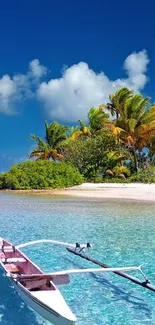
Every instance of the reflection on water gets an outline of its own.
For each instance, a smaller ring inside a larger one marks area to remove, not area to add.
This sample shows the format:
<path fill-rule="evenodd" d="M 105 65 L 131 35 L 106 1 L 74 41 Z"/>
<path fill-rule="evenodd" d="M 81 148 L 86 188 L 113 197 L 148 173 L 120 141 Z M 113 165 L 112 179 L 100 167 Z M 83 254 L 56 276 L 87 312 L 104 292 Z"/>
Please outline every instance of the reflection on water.
<path fill-rule="evenodd" d="M 154 254 L 155 246 L 155 205 L 151 203 L 147 204 L 142 202 L 124 202 L 112 200 L 96 200 L 55 197 L 42 197 L 36 196 L 0 194 L 0 214 L 1 236 L 16 244 L 36 239 L 47 238 L 70 242 L 89 242 L 93 244 L 90 254 L 94 257 L 112 266 L 127 266 L 144 264 L 144 269 L 151 281 L 155 283 L 154 272 L 155 258 Z M 78 319 L 77 325 L 147 325 L 155 325 L 155 294 L 113 274 L 91 274 L 72 275 L 70 284 L 66 286 L 61 286 L 60 289 Z M 49 324 L 27 307 L 20 298 L 0 269 L 1 288 L 0 301 L 0 322 L 4 325 L 30 325 Z M 64 248 L 46 244 L 40 244 L 35 247 L 24 248 L 24 252 L 45 271 L 59 270 L 68 268 L 91 267 L 91 263 L 69 253 Z"/>

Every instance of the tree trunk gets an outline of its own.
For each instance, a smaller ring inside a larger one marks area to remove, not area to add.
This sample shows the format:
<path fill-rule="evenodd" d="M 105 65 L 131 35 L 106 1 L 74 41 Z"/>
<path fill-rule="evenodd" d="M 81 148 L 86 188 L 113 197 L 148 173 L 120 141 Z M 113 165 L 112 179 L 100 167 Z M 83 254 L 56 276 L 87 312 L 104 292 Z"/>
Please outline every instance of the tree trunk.
<path fill-rule="evenodd" d="M 132 145 L 133 155 L 134 155 L 134 159 L 135 169 L 137 173 L 139 169 L 138 168 L 138 164 L 137 157 L 136 150 L 134 145 Z"/>

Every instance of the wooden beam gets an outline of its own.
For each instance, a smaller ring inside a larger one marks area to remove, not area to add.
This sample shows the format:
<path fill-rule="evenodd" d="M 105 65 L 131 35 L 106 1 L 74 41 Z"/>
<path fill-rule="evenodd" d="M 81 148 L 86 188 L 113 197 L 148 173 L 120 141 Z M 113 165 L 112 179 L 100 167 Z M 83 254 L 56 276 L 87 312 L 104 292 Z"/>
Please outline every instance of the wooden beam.
<path fill-rule="evenodd" d="M 115 271 L 112 273 L 114 273 L 120 276 L 129 280 L 134 283 L 150 290 L 154 292 L 155 292 L 155 286 L 150 283 L 149 280 L 143 281 L 142 281 L 137 278 L 120 271 Z M 81 257 L 91 262 L 104 268 L 109 268 L 111 267 L 106 264 L 96 260 L 84 254 L 74 250 L 71 248 L 66 248 L 69 252 L 73 254 Z"/>

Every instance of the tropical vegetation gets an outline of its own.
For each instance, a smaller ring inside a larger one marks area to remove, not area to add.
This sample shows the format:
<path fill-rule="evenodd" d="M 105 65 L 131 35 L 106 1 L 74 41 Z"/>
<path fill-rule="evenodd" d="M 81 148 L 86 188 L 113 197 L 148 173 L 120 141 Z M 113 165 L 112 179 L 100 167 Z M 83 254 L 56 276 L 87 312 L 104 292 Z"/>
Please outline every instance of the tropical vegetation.
<path fill-rule="evenodd" d="M 9 172 L 4 173 L 0 174 L 0 189 L 49 189 L 69 187 L 75 185 L 79 185 L 84 181 L 82 176 L 77 169 L 73 166 L 64 162 L 60 163 L 57 163 L 53 161 L 47 161 L 49 160 L 43 161 L 40 160 L 36 161 L 28 161 L 12 166 Z"/>
<path fill-rule="evenodd" d="M 66 133 L 69 127 L 65 126 L 58 124 L 60 123 L 54 122 L 49 125 L 46 121 L 45 123 L 45 140 L 44 140 L 39 137 L 35 135 L 31 135 L 29 139 L 36 141 L 37 143 L 36 147 L 31 151 L 30 158 L 36 157 L 36 160 L 47 160 L 51 158 L 55 161 L 56 160 L 58 160 L 62 161 L 64 158 L 62 154 L 60 154 L 59 147 L 60 143 L 65 140 L 66 140 L 67 136 Z"/>
<path fill-rule="evenodd" d="M 87 121 L 79 120 L 76 126 L 68 126 L 62 125 L 55 121 L 51 123 L 45 122 L 45 139 L 35 135 L 31 135 L 30 139 L 36 143 L 29 157 L 32 161 L 27 162 L 12 167 L 9 172 L 0 175 L 0 188 L 44 188 L 65 187 L 79 184 L 84 181 L 101 182 L 112 182 L 117 181 L 124 182 L 141 181 L 155 182 L 155 104 L 150 103 L 150 98 L 144 97 L 140 94 L 136 94 L 131 90 L 124 87 L 117 90 L 115 94 L 110 94 L 108 103 L 102 103 L 98 108 L 92 107 L 88 112 Z"/>
<path fill-rule="evenodd" d="M 115 109 L 116 113 L 117 113 L 115 121 L 111 121 L 107 126 L 111 129 L 112 133 L 117 135 L 118 139 L 121 143 L 125 145 L 128 150 L 133 156 L 134 161 L 135 171 L 138 171 L 139 167 L 138 162 L 138 154 L 143 151 L 144 148 L 151 148 L 152 142 L 152 137 L 155 133 L 155 105 L 149 106 L 149 98 L 143 98 L 143 96 L 139 94 L 134 95 L 131 91 L 125 94 L 125 96 L 121 96 L 122 92 L 124 95 L 124 89 L 122 89 L 117 92 L 115 96 L 111 96 L 113 110 Z M 111 107 L 107 108 L 111 110 Z"/>
<path fill-rule="evenodd" d="M 155 166 L 152 166 L 145 169 L 141 169 L 138 173 L 136 173 L 129 178 L 130 183 L 131 182 L 150 183 L 155 183 Z"/>

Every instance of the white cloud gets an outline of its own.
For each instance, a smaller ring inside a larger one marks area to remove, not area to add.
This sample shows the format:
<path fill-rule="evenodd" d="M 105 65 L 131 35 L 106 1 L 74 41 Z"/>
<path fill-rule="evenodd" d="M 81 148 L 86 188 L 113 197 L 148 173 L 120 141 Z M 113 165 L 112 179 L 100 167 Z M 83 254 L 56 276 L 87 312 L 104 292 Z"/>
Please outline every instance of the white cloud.
<path fill-rule="evenodd" d="M 137 53 L 133 53 L 127 57 L 123 65 L 128 77 L 121 79 L 111 80 L 103 72 L 97 73 L 91 69 L 89 67 L 87 63 L 83 62 L 67 67 L 63 68 L 61 78 L 57 79 L 52 79 L 47 82 L 41 82 L 41 79 L 47 75 L 47 68 L 40 64 L 39 60 L 35 59 L 29 63 L 27 74 L 15 74 L 12 78 L 8 75 L 5 75 L 0 78 L 0 112 L 7 114 L 12 114 L 16 111 L 15 108 L 19 102 L 36 96 L 40 100 L 43 102 L 43 107 L 45 107 L 48 119 L 58 119 L 65 122 L 74 122 L 80 119 L 85 119 L 88 111 L 92 106 L 97 106 L 108 101 L 109 94 L 115 92 L 120 87 L 126 87 L 133 89 L 137 92 L 143 89 L 147 81 L 146 71 L 149 61 L 147 52 L 144 50 Z"/>
<path fill-rule="evenodd" d="M 144 50 L 137 53 L 135 52 L 128 56 L 125 61 L 124 63 L 124 67 L 128 72 L 129 76 L 133 76 L 145 73 L 147 69 L 147 64 L 149 63 L 149 59 L 146 50 Z"/>
<path fill-rule="evenodd" d="M 0 112 L 4 112 L 7 114 L 11 114 L 12 108 L 11 106 L 10 108 L 10 102 L 12 102 L 13 98 L 16 97 L 18 92 L 17 89 L 15 82 L 11 79 L 9 75 L 4 75 L 0 80 Z"/>
<path fill-rule="evenodd" d="M 115 92 L 119 87 L 123 87 L 125 86 L 135 90 L 136 92 L 143 89 L 147 81 L 147 77 L 145 74 L 149 60 L 146 52 L 144 49 L 143 51 L 129 55 L 124 62 L 124 68 L 128 75 L 126 79 L 117 79 L 113 81 L 108 78 L 103 72 L 97 73 L 90 69 L 87 63 L 81 62 L 68 68 L 62 72 L 62 77 L 58 79 L 52 79 L 48 82 L 42 82 L 39 87 L 37 93 L 38 98 L 44 103 L 48 116 L 52 119 L 59 119 L 65 121 L 73 122 L 79 119 L 85 119 L 88 111 L 92 106 L 97 106 L 108 101 L 109 94 Z"/>
<path fill-rule="evenodd" d="M 29 68 L 27 73 L 25 74 L 15 74 L 12 78 L 8 75 L 5 75 L 0 78 L 0 112 L 10 115 L 15 113 L 16 111 L 16 105 L 20 100 L 24 100 L 28 98 L 30 98 L 35 95 L 35 93 L 36 87 L 34 90 L 34 85 L 37 86 L 40 81 L 40 80 L 47 72 L 47 68 L 40 64 L 39 60 L 35 59 L 29 63 Z"/>
<path fill-rule="evenodd" d="M 39 79 L 43 77 L 43 76 L 47 74 L 47 68 L 45 66 L 41 65 L 38 59 L 33 59 L 35 60 L 32 60 L 29 64 L 30 75 L 35 78 Z"/>
<path fill-rule="evenodd" d="M 145 74 L 145 73 L 147 70 L 147 66 L 149 62 L 149 59 L 146 51 L 144 50 L 137 53 L 133 53 L 127 57 L 124 63 L 124 68 L 126 71 L 129 77 L 128 82 L 129 82 L 129 86 L 135 90 L 136 91 L 143 89 L 147 81 L 147 77 Z"/>

